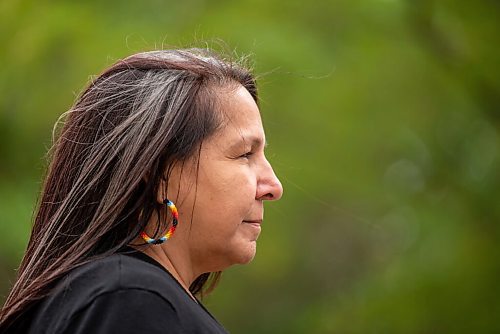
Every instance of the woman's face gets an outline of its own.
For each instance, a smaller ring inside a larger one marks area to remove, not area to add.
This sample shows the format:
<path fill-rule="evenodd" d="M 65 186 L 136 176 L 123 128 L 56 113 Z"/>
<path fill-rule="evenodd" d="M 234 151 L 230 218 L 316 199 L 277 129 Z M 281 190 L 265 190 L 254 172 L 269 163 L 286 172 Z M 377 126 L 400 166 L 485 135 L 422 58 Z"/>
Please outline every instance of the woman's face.
<path fill-rule="evenodd" d="M 265 200 L 278 200 L 282 195 L 283 189 L 264 153 L 266 141 L 259 110 L 251 95 L 243 86 L 222 95 L 221 107 L 226 120 L 223 127 L 214 135 L 204 141 L 200 153 L 198 177 L 196 180 L 196 168 L 186 168 L 172 172 L 168 189 L 172 199 L 178 199 L 179 219 L 178 231 L 167 244 L 172 247 L 181 242 L 187 247 L 192 264 L 204 272 L 221 270 L 231 265 L 247 263 L 253 259 L 256 251 L 256 241 L 261 231 L 261 225 L 265 226 L 263 205 Z"/>

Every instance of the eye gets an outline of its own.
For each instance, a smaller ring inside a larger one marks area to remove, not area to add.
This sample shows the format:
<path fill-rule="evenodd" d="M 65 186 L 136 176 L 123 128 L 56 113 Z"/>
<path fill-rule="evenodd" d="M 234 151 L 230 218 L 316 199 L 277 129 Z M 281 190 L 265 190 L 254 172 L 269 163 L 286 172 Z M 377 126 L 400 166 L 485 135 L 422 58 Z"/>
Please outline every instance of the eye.
<path fill-rule="evenodd" d="M 253 152 L 247 152 L 244 154 L 239 156 L 239 158 L 244 158 L 246 159 L 251 158 L 249 157 L 253 155 Z"/>

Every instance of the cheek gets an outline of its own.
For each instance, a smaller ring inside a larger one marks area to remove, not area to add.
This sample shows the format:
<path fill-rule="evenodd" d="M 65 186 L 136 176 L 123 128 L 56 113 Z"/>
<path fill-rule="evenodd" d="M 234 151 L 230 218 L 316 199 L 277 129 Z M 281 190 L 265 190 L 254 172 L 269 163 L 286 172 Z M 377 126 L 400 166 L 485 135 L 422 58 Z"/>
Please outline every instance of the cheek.
<path fill-rule="evenodd" d="M 250 211 L 254 208 L 254 204 L 256 195 L 256 182 L 250 177 L 242 173 L 229 181 L 219 197 L 220 201 L 219 203 L 221 216 L 225 216 L 229 220 L 234 220 L 239 224 L 243 220 L 249 218 Z"/>
<path fill-rule="evenodd" d="M 235 161 L 226 161 L 216 162 L 212 161 L 204 165 L 200 168 L 198 180 L 198 186 L 192 189 L 193 197 L 196 203 L 195 216 L 195 221 L 198 221 L 199 227 L 205 230 L 218 231 L 226 236 L 236 229 L 243 219 L 248 218 L 247 215 L 252 208 L 255 201 L 257 180 L 253 171 L 248 165 L 242 165 Z"/>
<path fill-rule="evenodd" d="M 256 188 L 255 189 L 256 182 L 242 173 L 233 177 L 224 179 L 214 176 L 217 182 L 204 183 L 205 187 L 198 186 L 198 193 L 196 200 L 196 206 L 194 224 L 198 225 L 200 231 L 215 242 L 227 242 L 228 238 L 237 233 L 238 228 L 244 219 L 249 218 L 249 214 L 254 205 Z"/>
<path fill-rule="evenodd" d="M 222 164 L 218 169 L 204 172 L 201 176 L 198 185 L 198 190 L 202 192 L 208 200 L 222 204 L 228 209 L 236 207 L 244 202 L 255 200 L 256 188 L 256 178 L 254 173 L 248 166 L 242 165 L 238 165 L 233 161 L 226 164 Z"/>
<path fill-rule="evenodd" d="M 255 253 L 255 243 L 250 241 L 255 239 L 253 232 L 248 230 L 247 226 L 242 226 L 242 220 L 252 218 L 252 212 L 255 208 L 256 180 L 248 166 L 239 166 L 241 169 L 233 169 L 233 173 L 205 175 L 198 185 L 193 223 L 190 233 L 191 235 L 192 249 L 205 261 L 212 262 L 217 270 L 236 263 L 245 263 L 251 260 Z"/>

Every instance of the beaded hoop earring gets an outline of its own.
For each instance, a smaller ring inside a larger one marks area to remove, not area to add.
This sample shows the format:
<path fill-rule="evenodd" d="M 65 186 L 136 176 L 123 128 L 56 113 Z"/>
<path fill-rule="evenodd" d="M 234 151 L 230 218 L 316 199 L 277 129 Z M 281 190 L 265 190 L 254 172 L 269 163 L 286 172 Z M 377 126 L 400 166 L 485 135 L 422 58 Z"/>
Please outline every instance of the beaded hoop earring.
<path fill-rule="evenodd" d="M 169 229 L 165 235 L 160 238 L 156 239 L 154 239 L 148 236 L 145 231 L 141 231 L 141 236 L 148 244 L 152 244 L 157 245 L 162 243 L 169 239 L 174 233 L 178 224 L 178 212 L 176 207 L 173 202 L 167 199 L 166 198 L 163 202 L 170 210 L 173 216 L 173 220 L 172 225 Z"/>

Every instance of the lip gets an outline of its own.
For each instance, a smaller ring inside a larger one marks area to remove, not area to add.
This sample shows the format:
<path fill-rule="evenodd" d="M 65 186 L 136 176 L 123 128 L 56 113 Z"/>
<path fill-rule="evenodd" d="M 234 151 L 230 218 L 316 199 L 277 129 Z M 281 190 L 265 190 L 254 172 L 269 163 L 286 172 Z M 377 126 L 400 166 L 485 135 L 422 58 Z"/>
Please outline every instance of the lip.
<path fill-rule="evenodd" d="M 245 223 L 253 225 L 260 226 L 262 224 L 262 220 L 244 220 L 243 223 Z"/>

